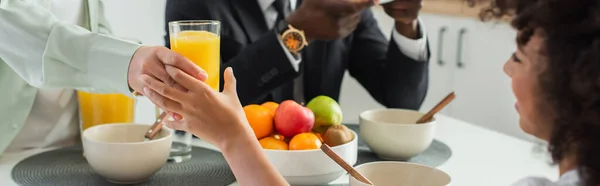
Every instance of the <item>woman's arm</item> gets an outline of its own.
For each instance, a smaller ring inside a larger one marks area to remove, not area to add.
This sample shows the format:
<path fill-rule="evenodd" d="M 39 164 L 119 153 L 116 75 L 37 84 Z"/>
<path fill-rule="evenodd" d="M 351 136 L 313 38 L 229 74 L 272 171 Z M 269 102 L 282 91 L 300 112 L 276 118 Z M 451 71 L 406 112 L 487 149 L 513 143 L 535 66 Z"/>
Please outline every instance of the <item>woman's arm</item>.
<path fill-rule="evenodd" d="M 63 88 L 68 87 L 100 92 L 117 92 L 130 95 L 127 79 L 129 62 L 140 45 L 122 40 L 102 34 L 94 33 L 78 26 L 59 21 L 52 13 L 32 1 L 12 0 L 0 0 L 0 7 L 0 62 L 3 61 L 25 80 L 30 84 L 39 88 Z"/>

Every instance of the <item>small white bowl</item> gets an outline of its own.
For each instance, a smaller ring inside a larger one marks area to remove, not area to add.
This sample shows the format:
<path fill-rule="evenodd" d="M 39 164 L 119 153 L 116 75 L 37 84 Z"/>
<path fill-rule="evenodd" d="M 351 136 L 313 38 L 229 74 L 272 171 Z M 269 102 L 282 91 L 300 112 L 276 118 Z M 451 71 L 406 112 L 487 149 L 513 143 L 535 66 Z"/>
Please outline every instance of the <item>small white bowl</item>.
<path fill-rule="evenodd" d="M 451 177 L 445 172 L 441 170 L 423 165 L 405 162 L 389 161 L 381 161 L 377 162 L 366 163 L 355 167 L 355 169 L 372 182 L 374 186 L 387 186 L 396 185 L 419 186 L 446 186 L 451 184 Z M 349 175 L 349 186 L 368 186 L 368 185 L 355 179 L 355 178 Z"/>
<path fill-rule="evenodd" d="M 398 109 L 376 109 L 363 112 L 359 117 L 359 121 L 360 135 L 370 149 L 382 159 L 387 160 L 399 160 L 404 161 L 420 154 L 430 146 L 434 138 L 436 125 L 434 120 L 421 124 L 415 124 L 418 119 L 425 114 L 414 110 Z"/>
<path fill-rule="evenodd" d="M 150 125 L 125 123 L 116 123 L 93 126 L 84 131 L 82 136 L 84 153 L 87 161 L 95 172 L 104 177 L 110 182 L 121 184 L 131 184 L 143 182 L 147 180 L 162 168 L 167 161 L 169 155 L 172 142 L 172 134 L 171 129 L 164 127 L 157 135 L 154 140 L 144 141 L 144 135 L 150 127 Z"/>
<path fill-rule="evenodd" d="M 308 150 L 279 150 L 263 149 L 267 157 L 289 184 L 294 185 L 324 185 L 337 179 L 347 172 L 337 164 L 320 149 Z M 348 143 L 332 147 L 330 148 L 350 165 L 354 165 L 357 161 L 358 148 L 357 141 L 358 136 L 353 130 L 354 139 Z"/>

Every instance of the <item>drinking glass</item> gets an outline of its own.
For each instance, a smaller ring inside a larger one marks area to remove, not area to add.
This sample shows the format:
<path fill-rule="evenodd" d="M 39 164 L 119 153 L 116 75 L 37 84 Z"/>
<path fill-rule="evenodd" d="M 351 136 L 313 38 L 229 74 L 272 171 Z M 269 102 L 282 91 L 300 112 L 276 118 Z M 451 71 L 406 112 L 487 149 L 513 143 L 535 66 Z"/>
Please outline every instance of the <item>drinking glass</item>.
<path fill-rule="evenodd" d="M 220 22 L 213 20 L 187 20 L 183 21 L 175 21 L 169 22 L 170 49 L 184 56 L 203 69 L 207 72 L 208 78 L 205 82 L 216 91 L 220 91 Z M 173 143 L 169 160 L 177 162 L 184 161 L 191 158 L 191 147 L 192 135 L 186 132 L 174 130 L 173 139 Z"/>

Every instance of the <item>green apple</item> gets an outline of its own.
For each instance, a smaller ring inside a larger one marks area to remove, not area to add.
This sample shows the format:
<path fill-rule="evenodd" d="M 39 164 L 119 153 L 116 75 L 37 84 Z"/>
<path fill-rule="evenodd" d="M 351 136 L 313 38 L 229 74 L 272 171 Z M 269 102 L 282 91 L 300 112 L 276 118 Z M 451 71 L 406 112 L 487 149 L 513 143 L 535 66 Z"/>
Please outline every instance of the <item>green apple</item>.
<path fill-rule="evenodd" d="M 313 131 L 319 133 L 323 133 L 330 127 L 334 125 L 340 125 L 343 119 L 342 110 L 338 103 L 333 99 L 327 96 L 321 95 L 310 100 L 306 107 L 313 111 L 315 118 L 315 122 L 313 127 Z"/>

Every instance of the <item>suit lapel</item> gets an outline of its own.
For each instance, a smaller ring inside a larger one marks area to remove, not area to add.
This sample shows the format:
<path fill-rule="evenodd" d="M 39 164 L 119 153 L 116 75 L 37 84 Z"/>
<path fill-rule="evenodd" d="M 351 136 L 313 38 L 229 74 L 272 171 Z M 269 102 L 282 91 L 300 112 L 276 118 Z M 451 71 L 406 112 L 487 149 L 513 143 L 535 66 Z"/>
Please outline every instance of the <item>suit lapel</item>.
<path fill-rule="evenodd" d="M 231 0 L 236 17 L 243 26 L 246 34 L 250 40 L 250 42 L 254 42 L 260 38 L 264 34 L 268 31 L 268 28 L 265 21 L 264 15 L 259 6 L 257 0 Z"/>

